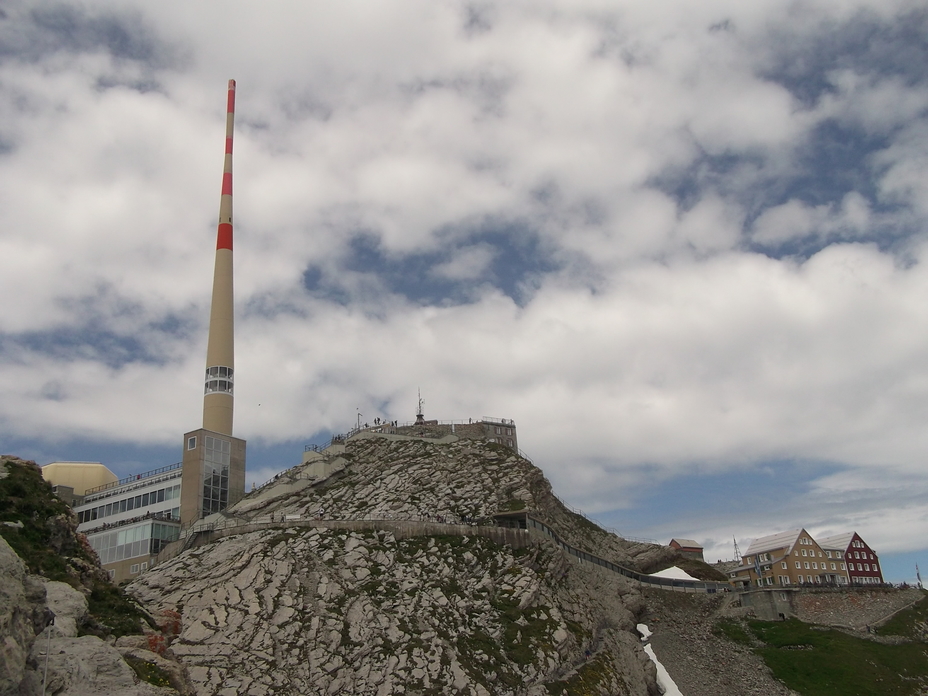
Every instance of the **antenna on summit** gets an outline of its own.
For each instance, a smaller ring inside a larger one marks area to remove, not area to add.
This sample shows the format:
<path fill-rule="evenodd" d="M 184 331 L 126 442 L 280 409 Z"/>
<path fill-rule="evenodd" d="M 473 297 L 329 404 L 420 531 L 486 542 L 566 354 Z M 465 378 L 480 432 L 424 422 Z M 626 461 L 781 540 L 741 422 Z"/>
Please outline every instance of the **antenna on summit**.
<path fill-rule="evenodd" d="M 738 543 L 736 539 L 733 534 L 734 552 L 735 560 L 740 563 L 742 558 Z"/>
<path fill-rule="evenodd" d="M 231 436 L 233 422 L 234 362 L 233 278 L 232 259 L 233 237 L 232 212 L 232 158 L 235 94 L 236 83 L 233 79 L 228 81 L 224 164 L 223 168 L 212 297 L 211 304 L 207 350 L 203 418 L 203 428 L 224 435 Z"/>
<path fill-rule="evenodd" d="M 233 417 L 235 372 L 234 365 L 233 238 L 232 209 L 232 160 L 236 83 L 229 79 L 226 98 L 224 153 L 211 302 L 203 390 L 203 419 L 201 428 L 185 434 L 182 464 L 180 519 L 185 524 L 223 510 L 239 500 L 245 494 L 245 467 L 246 441 L 233 436 Z"/>
<path fill-rule="evenodd" d="M 417 389 L 418 397 L 418 402 L 416 418 L 415 424 L 424 424 L 424 402 L 421 396 L 421 389 Z"/>

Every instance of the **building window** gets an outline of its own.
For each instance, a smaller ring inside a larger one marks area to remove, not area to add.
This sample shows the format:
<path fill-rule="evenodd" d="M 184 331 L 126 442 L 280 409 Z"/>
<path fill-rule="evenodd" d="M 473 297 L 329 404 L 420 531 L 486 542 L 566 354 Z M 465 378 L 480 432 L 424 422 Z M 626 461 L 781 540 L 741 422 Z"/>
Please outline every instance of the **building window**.
<path fill-rule="evenodd" d="M 139 570 L 139 564 L 135 563 L 137 564 L 132 564 L 130 567 L 130 574 L 138 574 Z"/>
<path fill-rule="evenodd" d="M 231 454 L 231 442 L 210 436 L 205 436 L 204 443 L 204 453 L 202 503 L 201 511 L 203 517 L 225 509 L 228 505 L 229 477 Z"/>
<path fill-rule="evenodd" d="M 111 581 L 115 578 L 115 569 L 111 569 L 106 571 Z"/>
<path fill-rule="evenodd" d="M 846 564 L 842 562 L 840 565 L 841 566 L 841 570 L 846 570 Z"/>
<path fill-rule="evenodd" d="M 192 450 L 196 449 L 196 445 L 197 441 L 196 435 L 188 438 L 187 443 L 187 448 L 188 450 Z"/>
<path fill-rule="evenodd" d="M 836 565 L 835 563 L 831 563 L 831 569 L 832 571 L 836 570 Z"/>
<path fill-rule="evenodd" d="M 804 549 L 802 549 L 801 553 L 803 557 L 807 556 L 807 551 Z"/>
<path fill-rule="evenodd" d="M 234 390 L 233 375 L 233 368 L 215 366 L 207 368 L 205 380 L 205 393 L 227 393 L 232 395 Z"/>
<path fill-rule="evenodd" d="M 797 569 L 801 569 L 801 562 L 796 560 L 795 565 Z"/>
<path fill-rule="evenodd" d="M 836 552 L 836 557 L 837 559 L 841 559 L 842 557 L 842 552 L 838 551 L 840 552 Z"/>
<path fill-rule="evenodd" d="M 870 564 L 869 563 L 865 563 L 864 566 L 865 571 L 869 572 L 870 568 Z"/>
<path fill-rule="evenodd" d="M 832 556 L 832 552 L 830 551 L 826 551 L 826 554 L 828 558 L 831 558 Z"/>
<path fill-rule="evenodd" d="M 805 562 L 804 563 L 804 568 L 806 569 L 810 569 L 810 565 L 808 561 L 807 561 Z"/>
<path fill-rule="evenodd" d="M 816 562 L 812 562 L 812 569 L 818 569 L 817 563 Z"/>
<path fill-rule="evenodd" d="M 787 569 L 788 568 L 788 564 L 786 562 L 782 562 L 781 564 L 781 568 L 783 569 Z"/>
<path fill-rule="evenodd" d="M 148 562 L 142 562 L 140 565 L 140 570 L 143 572 L 148 569 Z"/>

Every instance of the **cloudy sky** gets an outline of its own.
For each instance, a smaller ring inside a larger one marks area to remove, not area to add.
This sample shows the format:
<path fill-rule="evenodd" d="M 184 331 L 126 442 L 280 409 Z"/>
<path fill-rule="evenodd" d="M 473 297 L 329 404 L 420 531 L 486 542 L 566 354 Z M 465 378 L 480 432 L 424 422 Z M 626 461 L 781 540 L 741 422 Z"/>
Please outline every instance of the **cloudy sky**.
<path fill-rule="evenodd" d="M 542 468 L 564 501 L 632 537 L 700 539 L 712 559 L 732 557 L 732 542 L 801 526 L 818 535 L 855 529 L 882 554 L 892 580 L 913 579 L 915 561 L 928 561 L 928 10 L 910 0 L 668 0 L 660 3 L 620 0 L 302 2 L 5 1 L 0 14 L 0 450 L 46 463 L 56 459 L 102 461 L 121 476 L 180 460 L 182 433 L 198 428 L 222 160 L 226 82 L 238 82 L 235 144 L 236 432 L 249 442 L 249 480 L 260 481 L 299 461 L 303 446 L 375 418 L 411 420 L 420 387 L 430 419 L 515 418 L 522 448 Z"/>

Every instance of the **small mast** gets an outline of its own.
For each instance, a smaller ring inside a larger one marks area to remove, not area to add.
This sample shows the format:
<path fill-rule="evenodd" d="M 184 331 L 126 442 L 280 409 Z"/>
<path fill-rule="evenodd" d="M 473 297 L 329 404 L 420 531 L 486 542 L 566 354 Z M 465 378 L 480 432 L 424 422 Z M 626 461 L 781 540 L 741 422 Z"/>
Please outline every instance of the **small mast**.
<path fill-rule="evenodd" d="M 204 394 L 203 428 L 218 433 L 231 436 L 233 420 L 234 348 L 233 279 L 232 251 L 233 245 L 232 204 L 232 162 L 235 92 L 235 80 L 229 80 L 228 87 L 225 148 L 212 296 L 208 340 Z"/>

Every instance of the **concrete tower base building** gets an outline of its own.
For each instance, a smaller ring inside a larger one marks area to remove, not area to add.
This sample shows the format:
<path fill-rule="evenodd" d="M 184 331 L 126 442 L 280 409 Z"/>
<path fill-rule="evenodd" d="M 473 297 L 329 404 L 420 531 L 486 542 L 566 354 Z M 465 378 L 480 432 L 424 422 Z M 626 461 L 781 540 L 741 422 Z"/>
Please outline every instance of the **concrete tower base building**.
<path fill-rule="evenodd" d="M 245 463 L 246 441 L 201 428 L 188 433 L 184 437 L 182 492 L 180 507 L 180 515 L 185 524 L 223 510 L 238 501 L 245 493 Z"/>

